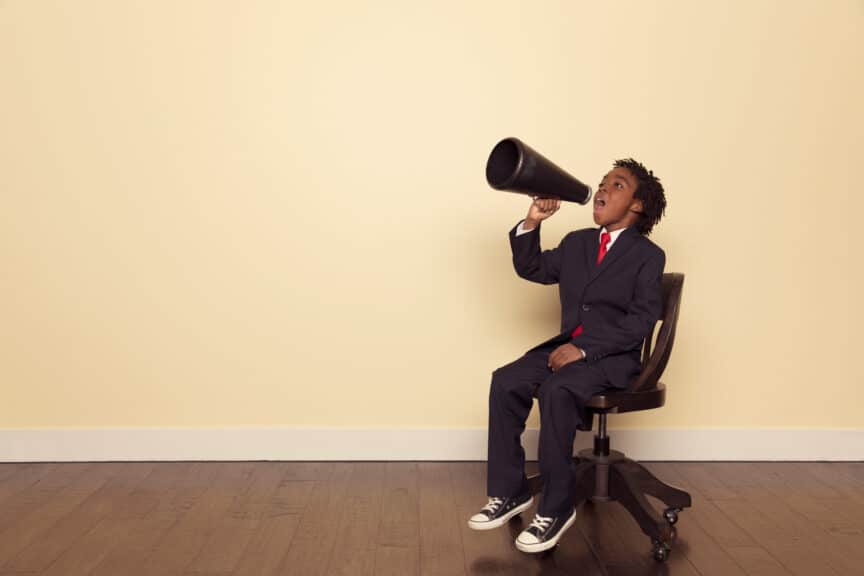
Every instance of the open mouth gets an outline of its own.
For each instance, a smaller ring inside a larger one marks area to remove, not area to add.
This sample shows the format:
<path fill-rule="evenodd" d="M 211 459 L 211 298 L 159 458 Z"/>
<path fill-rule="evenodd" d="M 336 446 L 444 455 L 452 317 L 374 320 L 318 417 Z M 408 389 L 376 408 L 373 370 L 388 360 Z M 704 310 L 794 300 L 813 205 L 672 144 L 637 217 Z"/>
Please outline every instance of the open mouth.
<path fill-rule="evenodd" d="M 605 199 L 600 198 L 596 198 L 594 204 L 595 209 L 605 207 L 606 203 Z"/>

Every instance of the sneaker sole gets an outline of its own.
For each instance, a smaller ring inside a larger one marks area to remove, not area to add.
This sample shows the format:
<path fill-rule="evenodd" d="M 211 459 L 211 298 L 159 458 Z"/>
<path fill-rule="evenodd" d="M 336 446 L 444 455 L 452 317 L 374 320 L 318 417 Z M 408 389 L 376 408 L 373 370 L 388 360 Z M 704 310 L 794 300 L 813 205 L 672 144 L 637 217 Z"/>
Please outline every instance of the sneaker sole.
<path fill-rule="evenodd" d="M 576 511 L 575 509 L 564 525 L 552 539 L 536 544 L 523 544 L 517 539 L 515 542 L 516 548 L 523 552 L 531 554 L 542 552 L 554 547 L 563 535 L 572 525 L 575 521 L 576 517 Z"/>
<path fill-rule="evenodd" d="M 528 509 L 533 503 L 533 495 L 527 501 L 513 509 L 505 515 L 498 518 L 497 519 L 484 522 L 475 522 L 469 519 L 468 524 L 469 528 L 481 531 L 494 529 L 503 526 L 513 517 Z"/>

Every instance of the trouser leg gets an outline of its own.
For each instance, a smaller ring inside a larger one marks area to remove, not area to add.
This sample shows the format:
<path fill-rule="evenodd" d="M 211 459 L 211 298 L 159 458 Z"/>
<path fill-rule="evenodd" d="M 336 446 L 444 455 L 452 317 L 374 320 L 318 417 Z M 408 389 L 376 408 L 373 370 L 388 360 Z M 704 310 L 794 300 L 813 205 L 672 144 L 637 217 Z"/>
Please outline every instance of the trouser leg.
<path fill-rule="evenodd" d="M 540 471 L 543 477 L 543 495 L 537 512 L 543 516 L 558 516 L 568 513 L 572 507 L 573 445 L 577 428 L 586 416 L 585 407 L 591 396 L 607 388 L 608 384 L 604 373 L 582 362 L 575 362 L 565 366 L 559 371 L 548 377 L 541 385 L 538 392 L 541 418 L 539 455 L 540 459 Z"/>
<path fill-rule="evenodd" d="M 487 477 L 487 492 L 488 496 L 507 497 L 514 496 L 527 490 L 527 480 L 524 469 L 525 453 L 521 443 L 521 435 L 532 406 L 534 388 L 552 373 L 547 366 L 548 350 L 537 350 L 529 352 L 513 362 L 494 371 L 492 377 L 489 400 L 488 454 Z"/>

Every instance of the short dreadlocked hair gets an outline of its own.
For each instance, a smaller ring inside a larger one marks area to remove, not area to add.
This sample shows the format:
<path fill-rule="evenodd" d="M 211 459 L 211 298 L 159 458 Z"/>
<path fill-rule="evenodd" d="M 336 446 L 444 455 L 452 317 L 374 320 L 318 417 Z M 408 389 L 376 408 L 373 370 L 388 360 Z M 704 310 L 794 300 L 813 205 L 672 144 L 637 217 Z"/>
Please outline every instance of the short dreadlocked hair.
<path fill-rule="evenodd" d="M 643 209 L 636 224 L 637 231 L 644 236 L 649 236 L 653 228 L 660 220 L 664 213 L 666 206 L 666 200 L 664 190 L 659 178 L 653 175 L 651 170 L 646 169 L 644 165 L 631 158 L 615 160 L 614 167 L 626 168 L 636 179 L 638 184 L 633 197 L 642 201 Z"/>

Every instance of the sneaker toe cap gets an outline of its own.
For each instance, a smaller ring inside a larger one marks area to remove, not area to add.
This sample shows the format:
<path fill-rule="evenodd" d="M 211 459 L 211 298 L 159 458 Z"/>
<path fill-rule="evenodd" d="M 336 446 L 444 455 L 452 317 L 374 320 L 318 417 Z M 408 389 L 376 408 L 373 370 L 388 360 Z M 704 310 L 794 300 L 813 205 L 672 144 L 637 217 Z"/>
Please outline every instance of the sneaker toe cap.
<path fill-rule="evenodd" d="M 535 545 L 541 542 L 534 534 L 527 531 L 523 531 L 518 535 L 517 540 L 521 543 L 527 545 Z"/>
<path fill-rule="evenodd" d="M 472 516 L 471 515 L 470 521 L 474 523 L 484 523 L 489 521 L 489 517 L 484 514 L 480 513 L 479 513 Z"/>

